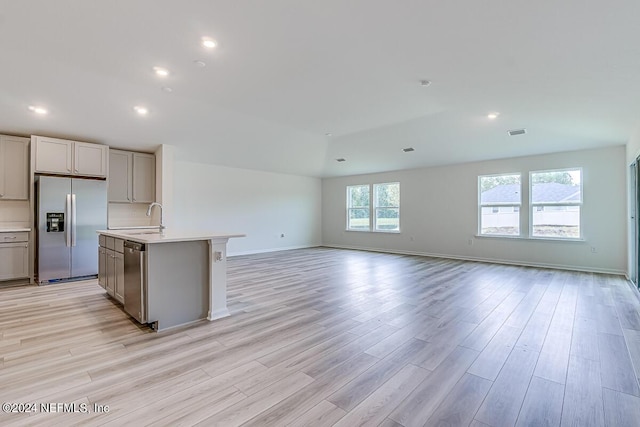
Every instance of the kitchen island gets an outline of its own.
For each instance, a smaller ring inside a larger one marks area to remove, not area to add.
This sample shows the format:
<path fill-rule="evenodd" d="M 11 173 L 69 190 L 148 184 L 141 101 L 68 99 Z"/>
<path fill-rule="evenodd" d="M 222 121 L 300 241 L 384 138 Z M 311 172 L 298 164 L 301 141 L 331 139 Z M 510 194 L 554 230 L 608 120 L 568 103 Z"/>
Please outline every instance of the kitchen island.
<path fill-rule="evenodd" d="M 162 232 L 155 230 L 99 230 L 100 242 L 112 240 L 120 243 L 124 256 L 124 292 L 119 300 L 124 303 L 126 311 L 142 323 L 149 323 L 158 331 L 194 322 L 206 318 L 210 321 L 230 315 L 226 303 L 226 246 L 229 238 L 244 237 L 244 234 L 166 230 Z M 130 260 L 138 261 L 135 266 Z M 137 308 L 131 309 L 133 302 Z M 141 301 L 135 301 L 139 297 Z"/>

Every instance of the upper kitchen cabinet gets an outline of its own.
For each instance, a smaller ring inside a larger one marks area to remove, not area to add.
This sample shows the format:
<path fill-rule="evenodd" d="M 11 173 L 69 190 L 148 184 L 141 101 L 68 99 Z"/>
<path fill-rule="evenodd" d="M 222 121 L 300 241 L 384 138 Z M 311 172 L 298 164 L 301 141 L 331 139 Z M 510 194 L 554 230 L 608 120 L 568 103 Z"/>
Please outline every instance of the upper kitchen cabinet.
<path fill-rule="evenodd" d="M 133 179 L 132 166 L 132 152 L 111 149 L 109 152 L 109 183 L 108 198 L 109 202 L 115 202 L 130 203 L 132 200 L 132 183 Z"/>
<path fill-rule="evenodd" d="M 140 153 L 118 150 L 110 150 L 109 157 L 109 202 L 124 203 L 150 203 L 155 201 L 155 156 L 152 154 Z"/>
<path fill-rule="evenodd" d="M 155 201 L 155 155 L 139 153 L 133 153 L 133 202 L 142 203 L 150 203 Z"/>
<path fill-rule="evenodd" d="M 74 174 L 85 176 L 107 177 L 108 168 L 108 146 L 103 145 L 79 142 L 74 142 Z"/>
<path fill-rule="evenodd" d="M 29 154 L 28 147 L 29 139 L 17 137 L 0 135 L 0 200 L 28 200 L 29 194 Z"/>
<path fill-rule="evenodd" d="M 43 173 L 97 177 L 106 177 L 108 164 L 108 146 L 96 144 L 72 141 L 46 137 L 34 136 L 32 138 L 34 146 L 35 168 L 35 173 Z"/>

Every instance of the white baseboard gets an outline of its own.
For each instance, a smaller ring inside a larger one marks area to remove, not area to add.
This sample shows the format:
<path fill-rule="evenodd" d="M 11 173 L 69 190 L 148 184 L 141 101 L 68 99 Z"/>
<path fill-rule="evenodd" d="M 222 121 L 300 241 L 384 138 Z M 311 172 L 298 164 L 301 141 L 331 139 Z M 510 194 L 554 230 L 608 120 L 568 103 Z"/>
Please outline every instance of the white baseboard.
<path fill-rule="evenodd" d="M 264 249 L 227 253 L 227 257 L 239 256 L 244 255 L 250 255 L 257 254 L 274 252 L 291 250 L 298 249 L 304 249 L 323 246 L 320 244 L 313 244 L 309 245 L 304 245 L 283 247 Z"/>
<path fill-rule="evenodd" d="M 364 247 L 341 245 L 331 245 L 325 244 L 321 246 L 331 248 L 357 250 L 407 255 L 411 255 L 441 258 L 501 264 L 522 266 L 565 270 L 608 274 L 626 276 L 625 270 L 618 270 L 595 268 L 588 267 L 557 264 L 537 263 L 522 261 L 507 260 L 490 258 L 472 257 L 454 255 L 412 251 L 396 250 Z"/>
<path fill-rule="evenodd" d="M 207 320 L 211 321 L 230 316 L 230 314 L 229 310 L 225 307 L 225 308 L 212 311 L 210 311 L 207 317 Z"/>

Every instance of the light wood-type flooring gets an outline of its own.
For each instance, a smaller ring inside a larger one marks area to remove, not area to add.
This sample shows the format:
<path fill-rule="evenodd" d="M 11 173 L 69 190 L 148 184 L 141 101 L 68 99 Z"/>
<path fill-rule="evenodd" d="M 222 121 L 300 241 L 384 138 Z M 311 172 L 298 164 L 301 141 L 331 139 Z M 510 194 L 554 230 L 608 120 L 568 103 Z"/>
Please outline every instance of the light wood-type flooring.
<path fill-rule="evenodd" d="M 317 248 L 229 258 L 229 318 L 160 333 L 136 325 L 94 281 L 47 286 L 0 289 L 0 402 L 36 405 L 37 414 L 0 413 L 0 425 L 101 425 L 126 426 L 160 425 L 247 426 L 491 426 L 640 426 L 640 305 L 635 292 L 622 277 L 367 252 Z M 42 413 L 48 405 L 59 413 Z"/>

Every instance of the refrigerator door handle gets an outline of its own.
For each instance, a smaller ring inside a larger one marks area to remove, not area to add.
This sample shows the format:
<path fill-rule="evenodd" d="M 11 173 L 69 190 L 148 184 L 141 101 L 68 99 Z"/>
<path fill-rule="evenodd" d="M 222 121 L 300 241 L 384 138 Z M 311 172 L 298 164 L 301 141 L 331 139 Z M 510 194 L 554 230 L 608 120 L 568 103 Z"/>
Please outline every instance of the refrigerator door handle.
<path fill-rule="evenodd" d="M 65 214 L 65 218 L 64 222 L 65 230 L 65 243 L 67 247 L 71 247 L 71 227 L 70 229 L 71 223 L 71 194 L 66 194 Z"/>
<path fill-rule="evenodd" d="M 71 197 L 71 204 L 72 208 L 71 212 L 72 212 L 71 216 L 72 228 L 72 241 L 71 246 L 74 247 L 76 246 L 77 225 L 76 206 L 76 194 L 72 194 Z"/>

